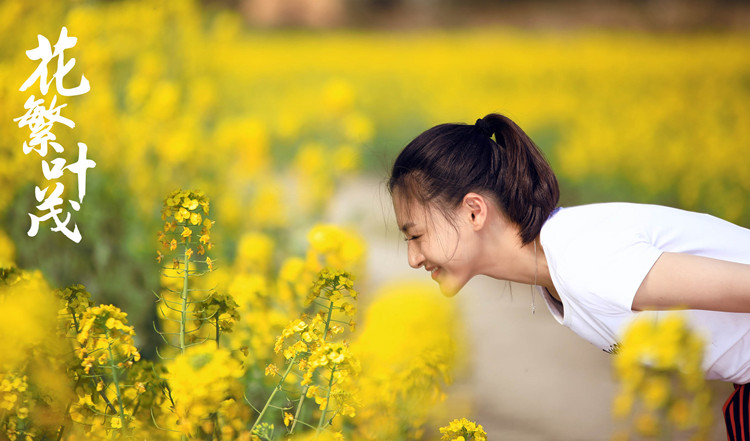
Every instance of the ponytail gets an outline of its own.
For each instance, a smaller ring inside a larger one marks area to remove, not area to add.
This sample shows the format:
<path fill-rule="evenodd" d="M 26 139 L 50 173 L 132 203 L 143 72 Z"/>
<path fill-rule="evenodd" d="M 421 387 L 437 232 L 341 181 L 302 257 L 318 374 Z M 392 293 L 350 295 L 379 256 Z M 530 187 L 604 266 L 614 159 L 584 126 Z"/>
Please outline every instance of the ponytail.
<path fill-rule="evenodd" d="M 460 205 L 465 195 L 471 191 L 491 196 L 509 219 L 520 227 L 519 235 L 523 244 L 528 244 L 539 234 L 542 226 L 559 201 L 559 189 L 555 175 L 538 147 L 519 126 L 505 116 L 493 113 L 477 120 L 476 124 L 442 124 L 429 129 L 418 136 L 404 148 L 395 161 L 388 184 L 391 195 L 397 187 L 407 198 L 414 198 L 423 204 L 434 203 L 446 213 Z"/>

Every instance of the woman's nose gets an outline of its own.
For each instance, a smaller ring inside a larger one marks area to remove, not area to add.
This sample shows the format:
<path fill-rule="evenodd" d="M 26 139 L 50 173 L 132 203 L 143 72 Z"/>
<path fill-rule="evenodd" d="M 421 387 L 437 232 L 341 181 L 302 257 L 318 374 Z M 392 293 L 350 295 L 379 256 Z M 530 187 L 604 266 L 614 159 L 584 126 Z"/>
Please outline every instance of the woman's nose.
<path fill-rule="evenodd" d="M 416 246 L 414 246 L 410 243 L 408 247 L 408 259 L 409 265 L 413 268 L 417 269 L 422 266 L 424 261 L 424 257 L 421 253 Z"/>

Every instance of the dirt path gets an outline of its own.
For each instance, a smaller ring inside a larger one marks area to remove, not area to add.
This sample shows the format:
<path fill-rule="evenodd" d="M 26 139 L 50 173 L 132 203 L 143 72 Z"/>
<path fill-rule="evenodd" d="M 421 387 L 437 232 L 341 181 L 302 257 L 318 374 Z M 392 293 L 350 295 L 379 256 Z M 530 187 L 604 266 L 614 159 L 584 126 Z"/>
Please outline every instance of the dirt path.
<path fill-rule="evenodd" d="M 611 369 L 612 356 L 598 349 L 555 321 L 540 298 L 536 298 L 536 313 L 532 316 L 530 288 L 526 285 L 511 284 L 484 277 L 478 277 L 471 281 L 455 298 L 467 327 L 470 352 L 473 356 L 468 376 L 455 384 L 452 393 L 470 403 L 474 414 L 451 416 L 472 418 L 483 426 L 492 440 L 534 441 L 599 441 L 608 439 L 612 435 L 615 424 L 611 416 L 611 404 L 616 388 Z M 369 242 L 369 281 L 380 281 L 409 277 L 429 281 L 428 272 L 412 270 L 407 263 L 406 250 L 397 231 L 389 199 L 381 183 L 374 179 L 361 178 L 345 185 L 338 195 L 330 214 L 330 221 L 356 223 Z M 715 440 L 727 439 L 721 421 L 720 407 L 732 387 L 727 384 L 713 382 L 717 427 Z"/>

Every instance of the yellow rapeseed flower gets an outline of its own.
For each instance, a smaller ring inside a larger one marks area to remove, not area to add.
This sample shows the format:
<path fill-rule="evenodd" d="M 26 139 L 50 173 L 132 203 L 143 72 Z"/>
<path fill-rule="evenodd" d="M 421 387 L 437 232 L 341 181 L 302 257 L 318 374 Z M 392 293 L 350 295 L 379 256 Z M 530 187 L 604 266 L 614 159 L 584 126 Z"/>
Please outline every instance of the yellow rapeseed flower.
<path fill-rule="evenodd" d="M 441 441 L 487 441 L 487 435 L 482 426 L 475 423 L 462 417 L 460 420 L 457 419 L 450 422 L 448 426 L 441 427 L 439 430 L 441 434 Z"/>
<path fill-rule="evenodd" d="M 275 375 L 279 372 L 277 367 L 272 363 L 271 363 L 267 365 L 265 369 L 265 375 L 267 376 L 271 375 Z"/>
<path fill-rule="evenodd" d="M 182 206 L 174 216 L 176 222 L 180 223 L 189 218 L 190 214 L 188 210 L 183 207 Z"/>
<path fill-rule="evenodd" d="M 22 407 L 18 409 L 17 408 L 16 414 L 19 419 L 24 419 L 28 418 L 29 412 L 29 411 L 28 407 Z"/>
<path fill-rule="evenodd" d="M 286 412 L 284 412 L 284 425 L 288 427 L 290 423 L 294 420 L 294 416 L 290 413 Z"/>
<path fill-rule="evenodd" d="M 189 347 L 186 351 L 167 363 L 167 371 L 166 378 L 171 389 L 171 395 L 174 401 L 174 414 L 184 422 L 183 430 L 190 431 L 200 428 L 200 423 L 206 415 L 219 410 L 226 398 L 242 398 L 242 386 L 239 380 L 244 373 L 243 365 L 226 349 L 205 344 Z"/>
<path fill-rule="evenodd" d="M 190 223 L 193 225 L 197 225 L 201 224 L 202 220 L 201 214 L 199 213 L 191 213 L 190 216 Z"/>
<path fill-rule="evenodd" d="M 199 201 L 195 199 L 187 199 L 183 201 L 182 205 L 189 210 L 195 210 L 199 205 Z"/>
<path fill-rule="evenodd" d="M 633 417 L 636 431 L 644 436 L 659 436 L 679 421 L 679 430 L 697 429 L 699 434 L 705 434 L 710 427 L 709 399 L 704 401 L 698 397 L 709 396 L 702 367 L 703 347 L 703 338 L 689 327 L 684 317 L 677 312 L 640 313 L 630 324 L 624 333 L 614 360 L 615 372 L 621 383 L 620 392 L 616 397 L 613 407 L 613 414 L 619 418 L 624 418 L 637 411 Z M 692 415 L 702 415 L 692 419 Z M 681 424 L 688 421 L 692 424 Z"/>

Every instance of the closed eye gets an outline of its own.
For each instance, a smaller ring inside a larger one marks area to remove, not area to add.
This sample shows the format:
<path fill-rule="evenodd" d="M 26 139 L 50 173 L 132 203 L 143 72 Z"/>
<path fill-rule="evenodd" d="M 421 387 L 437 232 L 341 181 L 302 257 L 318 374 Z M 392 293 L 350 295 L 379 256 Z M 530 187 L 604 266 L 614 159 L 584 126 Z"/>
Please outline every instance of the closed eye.
<path fill-rule="evenodd" d="M 417 235 L 413 236 L 403 239 L 408 242 L 409 241 L 417 239 L 422 236 L 420 235 Z"/>

